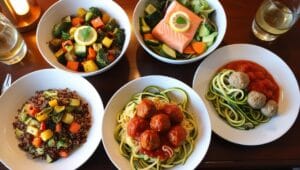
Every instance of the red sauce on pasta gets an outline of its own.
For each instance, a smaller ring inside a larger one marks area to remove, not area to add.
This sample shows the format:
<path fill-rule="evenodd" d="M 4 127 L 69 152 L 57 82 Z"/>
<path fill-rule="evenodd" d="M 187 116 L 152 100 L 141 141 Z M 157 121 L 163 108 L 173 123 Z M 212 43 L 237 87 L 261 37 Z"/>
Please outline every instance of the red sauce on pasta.
<path fill-rule="evenodd" d="M 229 69 L 246 73 L 249 77 L 250 81 L 250 83 L 247 87 L 249 91 L 254 90 L 262 93 L 265 94 L 268 100 L 270 99 L 274 100 L 278 103 L 279 95 L 279 87 L 272 76 L 265 68 L 258 64 L 251 61 L 243 60 L 237 60 L 239 61 L 234 61 L 229 63 L 222 67 L 222 68 Z"/>

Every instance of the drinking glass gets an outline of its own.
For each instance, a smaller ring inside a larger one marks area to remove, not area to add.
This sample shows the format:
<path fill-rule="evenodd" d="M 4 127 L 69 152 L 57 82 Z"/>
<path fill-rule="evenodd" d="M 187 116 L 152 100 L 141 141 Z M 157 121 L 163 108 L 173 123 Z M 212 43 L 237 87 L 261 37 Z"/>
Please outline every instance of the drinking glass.
<path fill-rule="evenodd" d="M 252 25 L 252 30 L 255 36 L 260 39 L 264 41 L 272 41 L 282 34 L 283 34 L 289 30 L 296 22 L 299 17 L 300 11 L 300 0 L 264 0 L 257 11 L 254 19 Z"/>
<path fill-rule="evenodd" d="M 0 62 L 1 62 L 8 65 L 14 64 L 22 60 L 25 56 L 27 52 L 27 47 L 23 38 L 12 23 L 1 13 L 0 14 Z"/>

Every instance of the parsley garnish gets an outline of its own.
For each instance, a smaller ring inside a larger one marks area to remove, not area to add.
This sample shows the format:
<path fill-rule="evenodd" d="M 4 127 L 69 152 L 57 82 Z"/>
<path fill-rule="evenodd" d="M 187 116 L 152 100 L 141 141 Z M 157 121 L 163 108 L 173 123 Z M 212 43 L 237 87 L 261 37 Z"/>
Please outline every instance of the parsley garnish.
<path fill-rule="evenodd" d="M 88 26 L 87 28 L 82 29 L 81 34 L 83 38 L 84 41 L 88 40 L 88 39 L 90 35 L 91 30 Z"/>
<path fill-rule="evenodd" d="M 176 19 L 176 23 L 179 24 L 186 24 L 187 22 L 185 18 L 180 16 Z"/>

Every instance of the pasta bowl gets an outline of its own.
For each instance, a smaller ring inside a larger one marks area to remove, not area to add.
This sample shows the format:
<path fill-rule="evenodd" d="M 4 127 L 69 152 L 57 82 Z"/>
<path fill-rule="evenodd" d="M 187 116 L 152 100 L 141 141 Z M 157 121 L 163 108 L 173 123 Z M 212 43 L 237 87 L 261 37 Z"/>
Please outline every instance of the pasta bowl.
<path fill-rule="evenodd" d="M 121 148 L 115 137 L 119 135 L 115 133 L 117 124 L 117 116 L 124 109 L 125 105 L 133 99 L 133 95 L 137 93 L 141 92 L 147 87 L 151 88 L 153 87 L 158 87 L 162 89 L 168 89 L 177 88 L 183 90 L 187 96 L 187 101 L 186 110 L 193 115 L 195 121 L 196 126 L 197 136 L 194 141 L 194 147 L 190 155 L 184 164 L 180 164 L 171 168 L 176 169 L 192 169 L 196 168 L 198 164 L 202 161 L 208 149 L 210 143 L 211 135 L 211 128 L 209 118 L 206 109 L 202 100 L 189 86 L 182 82 L 176 79 L 164 76 L 154 75 L 139 78 L 131 81 L 119 89 L 112 97 L 108 103 L 105 109 L 105 113 L 103 119 L 102 131 L 103 137 L 103 141 L 104 147 L 110 159 L 118 169 L 130 169 L 132 164 L 129 159 L 127 159 L 121 155 L 120 148 Z M 171 92 L 171 100 L 177 101 L 182 100 L 182 96 L 175 92 L 176 93 Z"/>

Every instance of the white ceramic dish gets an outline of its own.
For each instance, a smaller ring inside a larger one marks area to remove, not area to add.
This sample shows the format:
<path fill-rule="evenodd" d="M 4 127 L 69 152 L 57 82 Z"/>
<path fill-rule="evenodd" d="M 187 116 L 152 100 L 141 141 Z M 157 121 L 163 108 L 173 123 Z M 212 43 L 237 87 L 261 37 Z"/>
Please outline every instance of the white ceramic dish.
<path fill-rule="evenodd" d="M 172 87 L 180 87 L 188 93 L 189 98 L 188 111 L 194 114 L 197 120 L 198 124 L 198 136 L 195 143 L 195 147 L 192 153 L 185 163 L 184 165 L 179 165 L 174 167 L 173 169 L 193 169 L 201 162 L 205 155 L 209 146 L 211 137 L 211 128 L 210 124 L 209 117 L 204 104 L 201 99 L 194 90 L 187 85 L 180 81 L 169 77 L 161 76 L 146 76 L 132 81 L 126 84 L 117 91 L 112 97 L 108 103 L 105 109 L 105 113 L 103 119 L 103 124 L 102 128 L 103 140 L 104 147 L 110 159 L 118 169 L 130 169 L 130 164 L 128 160 L 120 154 L 119 149 L 119 145 L 114 138 L 114 131 L 116 124 L 116 117 L 117 113 L 121 111 L 135 93 L 140 92 L 146 87 L 150 85 L 155 85 L 165 89 Z"/>
<path fill-rule="evenodd" d="M 259 145 L 271 142 L 281 137 L 289 130 L 296 120 L 299 110 L 300 103 L 299 101 L 300 97 L 299 88 L 297 81 L 293 73 L 286 63 L 275 54 L 268 50 L 254 45 L 246 44 L 236 44 L 223 47 L 217 50 L 200 64 L 194 76 L 193 87 L 202 98 L 205 98 L 205 95 L 208 89 L 209 83 L 211 79 L 218 69 L 230 61 L 241 60 L 249 60 L 257 63 L 261 65 L 270 72 L 280 88 L 279 107 L 278 115 L 274 117 L 268 122 L 260 125 L 253 129 L 246 131 L 233 128 L 227 124 L 224 120 L 219 117 L 211 103 L 205 99 L 204 101 L 207 107 L 211 121 L 213 131 L 222 138 L 234 143 L 244 145 Z"/>
<path fill-rule="evenodd" d="M 36 36 L 38 48 L 40 52 L 44 58 L 49 64 L 55 68 L 74 73 L 75 74 L 83 76 L 90 76 L 94 75 L 99 74 L 113 67 L 124 55 L 129 43 L 131 36 L 131 25 L 129 21 L 128 17 L 124 10 L 116 3 L 114 1 L 100 0 L 60 0 L 55 3 L 50 7 L 46 10 L 39 22 L 37 29 L 37 36 Z M 106 12 L 119 23 L 121 28 L 125 29 L 125 40 L 120 56 L 116 57 L 116 58 L 112 63 L 105 67 L 96 71 L 92 72 L 75 72 L 66 68 L 65 66 L 59 63 L 48 46 L 48 42 L 52 39 L 52 29 L 55 24 L 59 23 L 64 16 L 72 15 L 76 14 L 77 9 L 81 7 L 87 9 L 91 7 L 97 7 L 102 10 Z"/>
<path fill-rule="evenodd" d="M 222 5 L 219 0 L 207 0 L 210 6 L 215 9 L 214 15 L 213 13 L 213 20 L 216 24 L 218 28 L 218 35 L 213 45 L 207 50 L 202 54 L 194 58 L 186 60 L 176 60 L 164 57 L 157 54 L 147 47 L 143 40 L 143 38 L 140 32 L 139 25 L 139 17 L 144 16 L 144 10 L 146 5 L 148 4 L 149 0 L 140 0 L 137 4 L 134 10 L 133 17 L 133 27 L 135 35 L 137 39 L 141 45 L 150 55 L 159 60 L 166 63 L 175 64 L 186 64 L 195 62 L 202 59 L 216 49 L 222 41 L 225 35 L 226 30 L 227 26 L 227 20 L 225 12 Z"/>
<path fill-rule="evenodd" d="M 26 169 L 30 170 L 35 169 L 53 170 L 62 169 L 76 169 L 86 161 L 93 154 L 100 142 L 101 138 L 101 122 L 104 110 L 102 101 L 97 91 L 88 81 L 81 77 L 73 74 L 54 69 L 46 69 L 33 72 L 18 79 L 12 85 L 0 98 L 0 106 L 1 110 L 0 119 L 0 138 L 3 139 L 0 146 L 0 158 L 1 162 L 11 169 Z M 33 159 L 26 153 L 19 148 L 17 138 L 16 138 L 12 124 L 19 108 L 21 108 L 24 103 L 39 90 L 46 90 L 52 88 L 57 88 L 61 89 L 68 88 L 71 90 L 75 90 L 80 96 L 82 100 L 88 103 L 90 112 L 92 117 L 92 124 L 88 134 L 87 141 L 78 148 L 73 151 L 67 158 L 60 159 L 52 163 L 48 163 L 44 160 L 37 159 Z"/>

